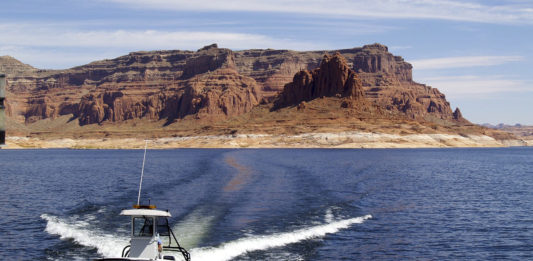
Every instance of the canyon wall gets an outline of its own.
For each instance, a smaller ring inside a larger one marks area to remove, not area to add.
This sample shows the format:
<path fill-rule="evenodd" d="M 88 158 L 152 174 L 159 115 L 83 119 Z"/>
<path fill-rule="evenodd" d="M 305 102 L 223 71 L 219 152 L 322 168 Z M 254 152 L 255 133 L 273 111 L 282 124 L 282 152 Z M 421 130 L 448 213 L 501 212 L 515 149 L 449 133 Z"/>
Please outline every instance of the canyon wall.
<path fill-rule="evenodd" d="M 185 117 L 222 119 L 247 113 L 261 102 L 266 103 L 276 102 L 274 106 L 290 106 L 295 99 L 309 99 L 336 94 L 343 96 L 358 96 L 362 92 L 366 102 L 392 113 L 398 113 L 410 119 L 443 123 L 468 123 L 457 109 L 453 112 L 444 95 L 436 89 L 414 82 L 412 78 L 412 66 L 400 57 L 392 55 L 384 45 L 374 44 L 356 48 L 328 51 L 299 52 L 287 50 L 253 50 L 233 51 L 221 48 L 214 44 L 195 51 L 165 51 L 135 52 L 113 59 L 98 61 L 85 65 L 64 70 L 40 70 L 24 64 L 10 57 L 0 57 L 0 69 L 7 74 L 8 82 L 7 116 L 19 122 L 28 123 L 69 114 L 82 125 L 107 122 L 119 122 L 130 119 L 141 118 L 171 122 Z M 328 79 L 335 73 L 340 74 L 339 82 L 330 83 Z M 288 83 L 296 94 L 292 99 L 289 91 L 284 91 Z M 323 62 L 324 57 L 335 60 L 342 59 L 342 63 Z M 306 93 L 309 86 L 316 86 L 315 93 Z M 340 72 L 332 71 L 327 68 L 342 67 Z M 312 78 L 314 83 L 309 85 Z"/>

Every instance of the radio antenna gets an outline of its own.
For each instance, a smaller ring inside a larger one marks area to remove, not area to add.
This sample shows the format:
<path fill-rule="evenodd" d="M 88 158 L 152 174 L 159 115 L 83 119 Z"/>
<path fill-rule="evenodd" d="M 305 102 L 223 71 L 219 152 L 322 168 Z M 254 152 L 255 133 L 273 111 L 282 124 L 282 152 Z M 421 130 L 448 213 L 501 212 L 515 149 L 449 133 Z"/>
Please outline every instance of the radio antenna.
<path fill-rule="evenodd" d="M 137 205 L 140 205 L 140 198 L 142 185 L 144 170 L 146 154 L 147 148 L 148 140 L 145 140 L 145 146 L 143 160 L 141 174 L 138 196 Z"/>

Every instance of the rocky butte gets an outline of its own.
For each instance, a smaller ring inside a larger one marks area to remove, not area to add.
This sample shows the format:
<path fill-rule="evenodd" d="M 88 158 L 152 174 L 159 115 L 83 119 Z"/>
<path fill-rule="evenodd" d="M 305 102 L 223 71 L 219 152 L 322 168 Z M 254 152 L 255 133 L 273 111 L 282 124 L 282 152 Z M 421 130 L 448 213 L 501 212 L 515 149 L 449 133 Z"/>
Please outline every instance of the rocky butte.
<path fill-rule="evenodd" d="M 98 61 L 85 65 L 64 70 L 43 70 L 34 68 L 8 56 L 0 57 L 0 71 L 6 72 L 8 80 L 6 112 L 9 126 L 8 131 L 17 135 L 44 139 L 61 138 L 141 138 L 183 137 L 248 134 L 279 137 L 312 133 L 368 132 L 400 135 L 423 134 L 441 134 L 462 136 L 479 135 L 499 140 L 513 139 L 512 135 L 471 124 L 463 118 L 460 109 L 452 110 L 444 95 L 436 89 L 413 81 L 411 65 L 398 56 L 391 54 L 385 45 L 373 44 L 357 48 L 327 51 L 255 50 L 233 51 L 213 44 L 194 51 L 171 50 L 167 51 L 135 52 L 114 59 Z"/>
<path fill-rule="evenodd" d="M 323 97 L 348 97 L 352 106 L 356 105 L 362 109 L 367 106 L 367 104 L 361 81 L 353 70 L 349 68 L 345 59 L 339 52 L 332 56 L 325 54 L 319 67 L 311 71 L 307 70 L 302 70 L 294 75 L 293 81 L 285 85 L 281 93 L 277 96 L 272 109 L 275 110 L 279 108 L 293 105 Z M 347 107 L 347 103 L 345 102 L 343 107 Z"/>

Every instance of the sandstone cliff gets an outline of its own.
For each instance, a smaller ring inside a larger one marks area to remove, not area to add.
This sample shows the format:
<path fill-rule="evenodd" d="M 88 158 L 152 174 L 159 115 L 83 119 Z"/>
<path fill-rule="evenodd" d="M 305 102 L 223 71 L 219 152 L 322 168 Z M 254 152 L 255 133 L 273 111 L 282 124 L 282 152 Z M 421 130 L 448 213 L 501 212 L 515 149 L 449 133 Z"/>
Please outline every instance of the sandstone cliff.
<path fill-rule="evenodd" d="M 444 95 L 436 89 L 412 81 L 412 66 L 400 57 L 392 55 L 384 45 L 373 44 L 357 48 L 329 51 L 300 52 L 285 50 L 255 50 L 233 51 L 210 45 L 196 51 L 181 51 L 177 50 L 144 52 L 135 52 L 113 59 L 99 61 L 65 70 L 39 70 L 8 57 L 0 57 L 0 68 L 8 74 L 8 85 L 7 115 L 14 121 L 27 124 L 67 116 L 80 125 L 124 122 L 128 120 L 141 119 L 152 121 L 163 121 L 167 124 L 183 118 L 222 120 L 251 112 L 262 101 L 268 103 L 277 99 L 275 106 L 280 107 L 325 96 L 352 97 L 377 108 L 376 115 L 394 115 L 420 122 L 429 122 L 447 125 L 468 124 L 459 111 L 453 112 Z"/>
<path fill-rule="evenodd" d="M 299 52 L 284 50 L 251 50 L 236 52 L 235 62 L 240 73 L 254 78 L 262 88 L 263 95 L 267 97 L 275 97 L 276 93 L 282 91 L 286 83 L 291 82 L 295 74 L 302 70 L 312 70 L 319 67 L 324 54 L 332 55 L 339 52 L 346 60 L 348 67 L 356 72 L 362 83 L 366 98 L 372 103 L 394 113 L 402 113 L 414 120 L 437 122 L 444 124 L 449 121 L 456 122 L 451 108 L 444 95 L 436 89 L 413 81 L 412 76 L 412 66 L 400 57 L 390 54 L 386 46 L 379 44 L 372 44 L 357 48 L 329 51 Z"/>
<path fill-rule="evenodd" d="M 106 121 L 115 122 L 138 118 L 145 118 L 151 120 L 172 120 L 191 115 L 198 118 L 234 116 L 247 112 L 260 101 L 260 92 L 254 79 L 237 73 L 231 50 L 219 48 L 215 45 L 203 48 L 195 52 L 169 51 L 147 52 L 138 52 L 111 60 L 104 60 L 62 71 L 27 71 L 23 74 L 11 73 L 8 91 L 11 93 L 7 110 L 9 116 L 19 121 L 29 123 L 48 118 L 56 118 L 62 115 L 71 115 L 79 121 L 80 125 L 99 123 Z"/>
<path fill-rule="evenodd" d="M 360 106 L 365 106 L 366 104 L 361 82 L 358 78 L 354 71 L 349 68 L 344 58 L 339 52 L 332 56 L 326 54 L 323 59 L 319 67 L 311 71 L 307 70 L 303 70 L 295 74 L 293 81 L 285 85 L 284 89 L 277 97 L 274 103 L 274 109 L 297 104 L 301 102 L 308 101 L 318 98 L 325 97 L 348 97 L 353 107 L 356 103 Z"/>

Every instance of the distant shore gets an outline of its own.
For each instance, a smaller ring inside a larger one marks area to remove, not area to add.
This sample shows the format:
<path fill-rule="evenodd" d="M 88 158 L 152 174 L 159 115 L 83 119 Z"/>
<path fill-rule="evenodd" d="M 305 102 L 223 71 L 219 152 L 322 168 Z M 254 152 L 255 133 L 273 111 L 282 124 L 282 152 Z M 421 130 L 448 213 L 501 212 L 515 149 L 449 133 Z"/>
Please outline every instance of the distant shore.
<path fill-rule="evenodd" d="M 308 133 L 296 135 L 246 134 L 176 137 L 158 138 L 149 140 L 149 147 L 155 149 L 188 148 L 429 148 L 474 147 L 497 147 L 520 146 L 533 146 L 533 140 L 497 140 L 489 136 L 483 135 L 428 134 L 412 134 L 404 135 L 380 133 L 360 132 L 352 132 L 326 133 Z M 35 137 L 15 137 L 7 137 L 7 144 L 6 149 L 64 148 L 77 149 L 138 149 L 144 147 L 144 138 L 98 138 L 92 139 L 88 138 L 76 139 L 67 138 L 55 139 L 47 139 Z"/>

